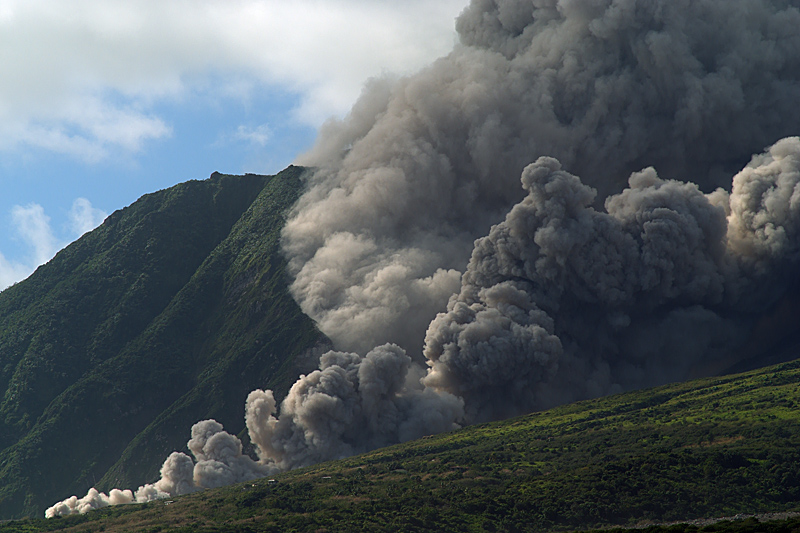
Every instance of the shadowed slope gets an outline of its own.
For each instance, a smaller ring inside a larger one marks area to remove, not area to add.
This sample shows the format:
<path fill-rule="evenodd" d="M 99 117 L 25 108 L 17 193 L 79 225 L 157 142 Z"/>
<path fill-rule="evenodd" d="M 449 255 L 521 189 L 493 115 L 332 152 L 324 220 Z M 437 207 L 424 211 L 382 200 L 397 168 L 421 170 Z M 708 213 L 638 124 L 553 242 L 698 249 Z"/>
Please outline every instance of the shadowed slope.
<path fill-rule="evenodd" d="M 277 176 L 226 176 L 215 173 L 209 180 L 188 182 L 147 196 L 110 216 L 102 226 L 71 245 L 26 280 L 0 294 L 0 390 L 4 392 L 0 415 L 0 516 L 39 515 L 48 504 L 69 492 L 82 492 L 99 481 L 127 447 L 128 452 L 108 476 L 113 481 L 141 483 L 156 475 L 164 453 L 183 446 L 187 428 L 200 417 L 217 417 L 233 430 L 242 429 L 241 406 L 248 391 L 268 383 L 285 390 L 296 377 L 293 357 L 311 349 L 321 337 L 309 320 L 303 316 L 284 288 L 283 261 L 277 252 L 284 211 L 294 202 L 301 187 L 302 168 L 291 167 Z"/>

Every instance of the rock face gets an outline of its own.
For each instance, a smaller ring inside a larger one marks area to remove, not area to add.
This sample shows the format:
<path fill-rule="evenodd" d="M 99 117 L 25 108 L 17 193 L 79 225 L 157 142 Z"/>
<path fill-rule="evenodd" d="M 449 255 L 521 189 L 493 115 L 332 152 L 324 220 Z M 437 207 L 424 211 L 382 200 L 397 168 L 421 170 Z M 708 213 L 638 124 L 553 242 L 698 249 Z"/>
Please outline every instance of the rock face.
<path fill-rule="evenodd" d="M 289 296 L 279 244 L 284 215 L 300 194 L 302 167 L 290 167 L 275 176 L 213 174 L 208 180 L 188 182 L 145 196 L 127 208 L 114 212 L 100 227 L 73 243 L 24 281 L 0 293 L 0 518 L 41 515 L 46 506 L 70 493 L 84 493 L 89 487 L 132 486 L 157 478 L 163 456 L 184 448 L 188 429 L 197 419 L 213 417 L 235 434 L 243 430 L 242 404 L 252 388 L 269 387 L 283 394 L 304 368 L 316 366 L 315 356 L 327 341 Z"/>

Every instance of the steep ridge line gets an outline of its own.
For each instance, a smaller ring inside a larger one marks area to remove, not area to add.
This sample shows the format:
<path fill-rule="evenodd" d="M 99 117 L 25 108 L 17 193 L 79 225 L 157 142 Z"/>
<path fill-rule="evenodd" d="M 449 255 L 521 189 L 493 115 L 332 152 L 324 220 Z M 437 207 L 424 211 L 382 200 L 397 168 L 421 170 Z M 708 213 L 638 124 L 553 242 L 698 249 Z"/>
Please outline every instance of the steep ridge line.
<path fill-rule="evenodd" d="M 294 203 L 302 186 L 302 167 L 291 167 L 275 176 L 231 176 L 214 173 L 208 180 L 187 182 L 143 197 L 129 207 L 114 213 L 97 229 L 73 243 L 26 280 L 0 293 L 0 464 L 0 517 L 40 516 L 44 508 L 66 493 L 85 491 L 91 485 L 117 482 L 142 483 L 156 476 L 164 453 L 184 446 L 186 429 L 200 417 L 217 417 L 236 432 L 242 428 L 241 405 L 251 388 L 270 385 L 285 391 L 301 370 L 295 361 L 324 339 L 286 292 L 283 260 L 277 249 L 285 210 Z"/>

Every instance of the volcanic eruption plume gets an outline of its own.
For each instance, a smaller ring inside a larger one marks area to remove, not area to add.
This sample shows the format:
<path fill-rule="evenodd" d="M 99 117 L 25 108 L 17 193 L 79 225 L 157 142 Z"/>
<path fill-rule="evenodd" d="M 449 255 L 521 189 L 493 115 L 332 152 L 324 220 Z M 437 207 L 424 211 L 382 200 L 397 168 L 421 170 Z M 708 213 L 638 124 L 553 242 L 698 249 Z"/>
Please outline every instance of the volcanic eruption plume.
<path fill-rule="evenodd" d="M 282 237 L 297 301 L 340 350 L 322 356 L 319 369 L 299 379 L 279 406 L 270 391 L 255 391 L 248 397 L 246 421 L 260 460 L 251 460 L 217 425 L 212 428 L 230 452 L 214 455 L 190 446 L 198 462 L 177 493 L 219 482 L 209 471 L 237 480 L 335 458 L 469 423 L 519 414 L 569 401 L 686 378 L 733 365 L 756 321 L 796 286 L 800 240 L 800 138 L 800 11 L 800 2 L 791 0 L 474 0 L 456 21 L 460 42 L 451 53 L 411 78 L 371 81 L 347 118 L 327 123 L 314 148 L 297 162 L 312 166 L 307 190 L 291 213 Z M 155 490 L 171 494 L 162 478 Z"/>
<path fill-rule="evenodd" d="M 418 354 L 429 322 L 459 287 L 459 279 L 476 239 L 484 235 L 524 196 L 518 181 L 523 168 L 541 156 L 555 157 L 570 172 L 598 191 L 597 201 L 624 188 L 631 173 L 652 165 L 662 178 L 696 182 L 704 192 L 730 187 L 731 177 L 755 154 L 783 137 L 798 134 L 800 83 L 800 15 L 796 2 L 753 0 L 716 1 L 564 0 L 473 1 L 456 22 L 461 42 L 452 52 L 423 71 L 392 86 L 377 82 L 367 88 L 347 119 L 326 125 L 314 149 L 300 161 L 318 168 L 283 235 L 295 280 L 292 289 L 297 301 L 339 348 L 361 352 L 390 341 Z"/>

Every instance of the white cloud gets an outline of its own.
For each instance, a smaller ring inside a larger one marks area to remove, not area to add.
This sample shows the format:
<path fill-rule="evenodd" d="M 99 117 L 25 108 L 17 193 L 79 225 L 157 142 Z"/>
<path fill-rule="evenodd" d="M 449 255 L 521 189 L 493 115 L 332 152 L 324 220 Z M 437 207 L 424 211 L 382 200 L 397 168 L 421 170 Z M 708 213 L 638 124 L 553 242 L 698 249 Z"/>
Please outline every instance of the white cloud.
<path fill-rule="evenodd" d="M 40 204 L 32 203 L 25 206 L 15 205 L 11 210 L 12 229 L 15 238 L 23 243 L 23 247 L 30 249 L 27 259 L 22 261 L 9 260 L 0 252 L 0 290 L 26 278 L 39 266 L 53 258 L 55 254 L 73 239 L 78 237 L 100 225 L 107 215 L 104 211 L 93 207 L 87 198 L 77 198 L 73 203 L 68 216 L 71 239 L 60 239 L 54 234 L 51 224 L 51 220 Z"/>
<path fill-rule="evenodd" d="M 105 157 L 113 150 L 137 151 L 146 141 L 171 135 L 169 124 L 153 110 L 164 99 L 179 101 L 185 94 L 210 80 L 231 80 L 230 85 L 213 88 L 222 96 L 273 85 L 300 94 L 301 103 L 294 116 L 310 125 L 318 125 L 332 114 L 344 114 L 358 95 L 366 78 L 388 72 L 401 74 L 415 71 L 452 48 L 455 36 L 453 20 L 467 0 L 411 0 L 404 2 L 356 0 L 237 0 L 197 0 L 108 2 L 96 0 L 5 0 L 0 11 L 0 49 L 2 82 L 0 91 L 0 149 L 9 150 L 28 145 L 68 154 L 90 161 Z"/>
<path fill-rule="evenodd" d="M 85 198 L 77 198 L 73 203 L 72 207 L 69 213 L 70 228 L 75 235 L 79 237 L 100 225 L 109 214 L 100 209 L 94 208 L 89 200 Z"/>
<path fill-rule="evenodd" d="M 264 124 L 253 127 L 245 125 L 239 125 L 235 131 L 230 131 L 221 133 L 213 144 L 216 147 L 228 146 L 233 144 L 242 143 L 246 144 L 250 148 L 260 148 L 264 147 L 272 140 L 273 136 L 272 130 L 268 124 Z"/>
<path fill-rule="evenodd" d="M 213 145 L 217 146 L 224 146 L 236 143 L 242 143 L 258 148 L 266 146 L 273 137 L 272 129 L 266 123 L 258 126 L 253 127 L 245 125 L 239 125 L 235 131 L 230 131 L 221 133 Z"/>
<path fill-rule="evenodd" d="M 7 260 L 5 256 L 0 252 L 0 290 L 4 289 L 13 284 L 27 277 L 33 270 L 29 267 L 20 263 Z"/>
<path fill-rule="evenodd" d="M 268 125 L 265 124 L 252 128 L 242 125 L 239 126 L 235 135 L 234 134 L 235 139 L 247 142 L 253 145 L 265 146 L 272 136 L 272 132 Z"/>
<path fill-rule="evenodd" d="M 38 204 L 32 203 L 24 207 L 17 205 L 12 208 L 12 220 L 15 229 L 20 238 L 33 248 L 32 260 L 37 265 L 43 264 L 53 257 L 60 247 L 56 238 L 53 234 L 50 224 L 50 217 L 46 215 L 42 206 Z"/>

